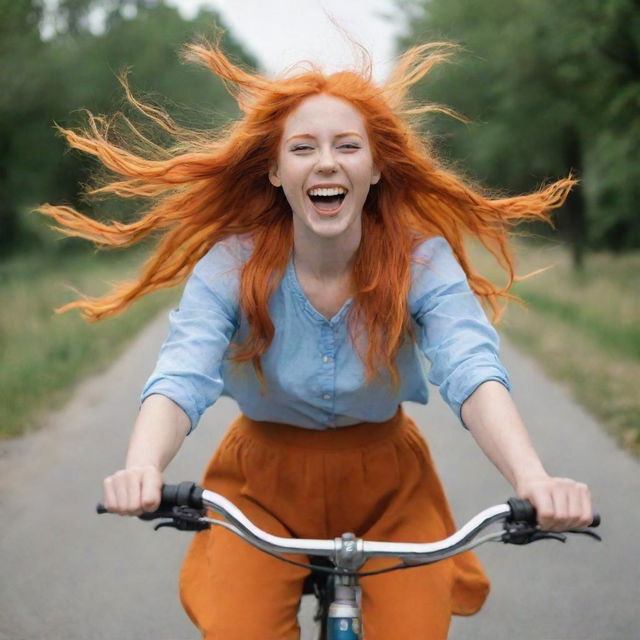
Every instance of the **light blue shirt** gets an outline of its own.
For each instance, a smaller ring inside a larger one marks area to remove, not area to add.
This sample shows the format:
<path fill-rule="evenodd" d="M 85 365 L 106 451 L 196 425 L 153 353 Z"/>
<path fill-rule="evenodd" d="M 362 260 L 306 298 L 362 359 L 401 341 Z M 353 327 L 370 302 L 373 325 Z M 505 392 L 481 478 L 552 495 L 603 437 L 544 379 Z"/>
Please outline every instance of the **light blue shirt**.
<path fill-rule="evenodd" d="M 170 331 L 160 351 L 158 362 L 143 390 L 141 400 L 155 393 L 169 397 L 185 411 L 194 429 L 205 410 L 223 394 L 234 398 L 245 415 L 256 420 L 284 423 L 311 429 L 325 429 L 346 426 L 364 421 L 381 422 L 393 416 L 402 401 L 428 403 L 426 364 L 423 355 L 431 363 L 428 378 L 461 421 L 460 406 L 483 381 L 497 380 L 510 390 L 508 375 L 498 357 L 499 337 L 486 317 L 447 241 L 440 237 L 428 238 L 415 250 L 409 303 L 417 344 L 407 338 L 396 357 L 401 384 L 394 392 L 388 373 L 366 386 L 364 366 L 351 341 L 346 317 L 353 300 L 349 299 L 333 318 L 327 320 L 309 303 L 298 282 L 292 258 L 268 305 L 276 334 L 262 362 L 267 387 L 262 388 L 250 362 L 240 364 L 228 361 L 230 345 L 244 342 L 249 332 L 248 322 L 239 305 L 240 270 L 251 254 L 252 246 L 248 237 L 232 236 L 214 246 L 197 264 L 187 282 L 178 308 L 170 312 Z"/>

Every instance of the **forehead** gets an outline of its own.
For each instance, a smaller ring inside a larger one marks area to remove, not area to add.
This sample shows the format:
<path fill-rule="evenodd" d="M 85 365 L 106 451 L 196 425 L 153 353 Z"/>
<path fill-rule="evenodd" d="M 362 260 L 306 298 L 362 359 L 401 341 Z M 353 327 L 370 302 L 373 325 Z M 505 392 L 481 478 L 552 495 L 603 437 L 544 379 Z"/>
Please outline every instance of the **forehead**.
<path fill-rule="evenodd" d="M 322 134 L 341 133 L 345 131 L 356 131 L 365 136 L 366 132 L 364 118 L 349 102 L 344 99 L 324 94 L 306 97 L 286 119 L 284 125 L 284 139 L 292 135 L 308 133 L 314 135 Z"/>

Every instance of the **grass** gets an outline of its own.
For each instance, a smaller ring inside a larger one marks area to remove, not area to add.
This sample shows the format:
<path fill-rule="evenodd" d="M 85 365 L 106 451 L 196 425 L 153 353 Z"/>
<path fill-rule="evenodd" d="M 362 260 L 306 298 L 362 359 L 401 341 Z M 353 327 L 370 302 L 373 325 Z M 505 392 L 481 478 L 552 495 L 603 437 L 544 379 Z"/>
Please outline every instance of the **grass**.
<path fill-rule="evenodd" d="M 68 399 L 74 384 L 87 375 L 101 370 L 121 352 L 131 338 L 162 308 L 169 306 L 176 299 L 177 291 L 161 291 L 148 296 L 121 315 L 91 325 L 81 319 L 77 310 L 56 316 L 53 309 L 78 297 L 69 287 L 97 296 L 109 290 L 109 284 L 132 276 L 143 257 L 139 252 L 107 252 L 92 254 L 77 254 L 61 258 L 45 254 L 24 256 L 0 263 L 0 298 L 5 302 L 0 308 L 0 438 L 14 437 L 38 426 L 38 416 L 41 410 L 60 406 Z"/>
<path fill-rule="evenodd" d="M 528 242 L 518 244 L 518 274 L 526 274 L 543 267 L 551 267 L 546 271 L 516 284 L 512 290 L 528 304 L 526 309 L 512 303 L 506 312 L 501 328 L 505 335 L 536 358 L 551 376 L 565 384 L 575 398 L 606 426 L 622 445 L 639 456 L 640 452 L 640 301 L 640 252 L 616 256 L 604 252 L 588 255 L 584 273 L 578 274 L 572 270 L 569 252 L 561 246 Z M 488 277 L 497 277 L 496 266 L 474 249 L 475 263 Z"/>

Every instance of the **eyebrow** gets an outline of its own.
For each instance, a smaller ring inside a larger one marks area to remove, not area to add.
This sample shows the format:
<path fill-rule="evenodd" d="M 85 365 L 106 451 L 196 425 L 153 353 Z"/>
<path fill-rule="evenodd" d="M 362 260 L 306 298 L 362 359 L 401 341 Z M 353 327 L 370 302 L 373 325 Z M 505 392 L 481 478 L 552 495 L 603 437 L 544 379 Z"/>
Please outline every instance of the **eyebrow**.
<path fill-rule="evenodd" d="M 362 139 L 362 135 L 357 132 L 353 131 L 341 133 L 334 136 L 337 138 L 352 136 L 356 136 Z M 315 138 L 314 134 L 307 133 L 302 134 L 298 134 L 293 136 L 287 139 L 287 142 L 297 138 Z"/>

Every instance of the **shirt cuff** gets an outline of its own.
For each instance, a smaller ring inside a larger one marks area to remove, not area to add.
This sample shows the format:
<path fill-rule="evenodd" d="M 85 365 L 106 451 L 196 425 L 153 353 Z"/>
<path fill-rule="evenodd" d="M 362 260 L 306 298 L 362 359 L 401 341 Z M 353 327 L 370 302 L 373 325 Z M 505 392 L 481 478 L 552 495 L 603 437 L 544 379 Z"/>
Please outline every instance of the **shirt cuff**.
<path fill-rule="evenodd" d="M 482 366 L 474 365 L 471 370 L 459 372 L 455 381 L 449 381 L 449 384 L 440 386 L 440 392 L 443 398 L 457 417 L 461 425 L 466 429 L 469 429 L 462 418 L 461 409 L 463 404 L 475 391 L 480 385 L 487 381 L 494 380 L 501 383 L 510 392 L 511 386 L 508 373 L 500 363 L 496 362 L 495 364 L 486 364 Z"/>
<path fill-rule="evenodd" d="M 173 384 L 160 380 L 146 387 L 143 391 L 140 398 L 140 405 L 148 397 L 155 394 L 165 396 L 179 406 L 187 416 L 190 422 L 190 427 L 187 436 L 194 430 L 198 423 L 202 414 L 197 408 L 197 405 L 188 392 Z"/>

